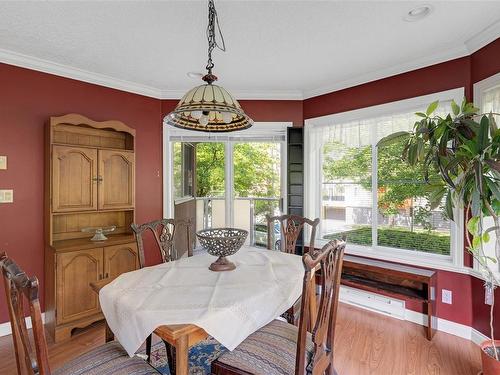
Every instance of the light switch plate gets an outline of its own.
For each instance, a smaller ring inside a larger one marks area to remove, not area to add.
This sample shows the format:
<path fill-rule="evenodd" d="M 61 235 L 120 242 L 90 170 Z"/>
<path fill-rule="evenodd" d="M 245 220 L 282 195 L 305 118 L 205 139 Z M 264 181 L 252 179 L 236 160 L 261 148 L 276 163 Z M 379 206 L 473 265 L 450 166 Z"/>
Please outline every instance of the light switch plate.
<path fill-rule="evenodd" d="M 444 289 L 442 289 L 442 302 L 446 304 L 452 304 L 452 291 Z"/>
<path fill-rule="evenodd" d="M 13 190 L 11 189 L 9 190 L 0 190 L 0 203 L 13 203 Z"/>
<path fill-rule="evenodd" d="M 7 168 L 7 156 L 0 156 L 0 170 L 6 170 Z"/>

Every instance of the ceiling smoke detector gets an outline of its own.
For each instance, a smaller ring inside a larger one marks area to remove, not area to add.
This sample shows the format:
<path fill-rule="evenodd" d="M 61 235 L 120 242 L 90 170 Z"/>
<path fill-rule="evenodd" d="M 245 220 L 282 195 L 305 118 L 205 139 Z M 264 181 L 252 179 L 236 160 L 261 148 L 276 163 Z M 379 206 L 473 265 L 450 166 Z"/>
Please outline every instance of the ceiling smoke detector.
<path fill-rule="evenodd" d="M 426 4 L 425 5 L 421 5 L 414 8 L 409 11 L 403 18 L 405 21 L 410 22 L 414 22 L 422 19 L 426 17 L 432 13 L 433 9 L 434 8 L 430 5 Z"/>

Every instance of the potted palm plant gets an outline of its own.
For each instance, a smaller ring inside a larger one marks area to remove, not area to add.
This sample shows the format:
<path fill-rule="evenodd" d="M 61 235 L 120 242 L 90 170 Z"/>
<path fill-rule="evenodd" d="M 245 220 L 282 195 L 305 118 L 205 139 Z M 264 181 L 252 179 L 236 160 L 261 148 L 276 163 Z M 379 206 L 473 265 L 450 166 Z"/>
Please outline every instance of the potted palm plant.
<path fill-rule="evenodd" d="M 439 102 L 434 102 L 429 105 L 425 113 L 416 113 L 419 118 L 411 132 L 398 132 L 381 139 L 377 146 L 381 147 L 397 142 L 404 142 L 403 159 L 411 165 L 422 165 L 422 172 L 430 190 L 430 205 L 434 208 L 442 205 L 447 217 L 453 221 L 453 207 L 465 209 L 467 221 L 467 249 L 476 259 L 485 280 L 485 287 L 491 302 L 490 321 L 490 339 L 481 345 L 481 355 L 484 375 L 500 374 L 500 340 L 495 340 L 493 321 L 494 317 L 494 288 L 499 285 L 498 273 L 492 270 L 491 264 L 500 264 L 500 131 L 496 125 L 493 113 L 482 115 L 478 114 L 478 109 L 464 99 L 460 107 L 456 102 L 451 103 L 452 113 L 442 117 L 434 114 Z M 494 254 L 485 252 L 485 244 L 494 241 Z M 428 176 L 434 172 L 439 176 L 439 181 L 430 180 Z"/>

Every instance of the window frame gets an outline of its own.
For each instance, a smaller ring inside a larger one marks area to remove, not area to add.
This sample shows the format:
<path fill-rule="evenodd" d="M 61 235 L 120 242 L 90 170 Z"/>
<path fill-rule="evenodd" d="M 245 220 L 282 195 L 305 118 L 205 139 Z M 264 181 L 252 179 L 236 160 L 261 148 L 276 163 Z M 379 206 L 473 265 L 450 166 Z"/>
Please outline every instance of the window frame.
<path fill-rule="evenodd" d="M 281 196 L 283 200 L 283 209 L 286 210 L 287 202 L 287 129 L 293 126 L 293 122 L 283 122 L 255 122 L 252 127 L 247 129 L 228 133 L 221 133 L 217 134 L 204 132 L 200 132 L 172 127 L 164 122 L 163 127 L 162 141 L 163 147 L 163 217 L 173 217 L 174 206 L 174 202 L 179 203 L 193 198 L 174 198 L 173 166 L 173 142 L 216 142 L 224 144 L 225 158 L 225 208 L 226 206 L 225 218 L 226 226 L 230 227 L 233 226 L 234 220 L 233 206 L 231 202 L 235 197 L 233 183 L 234 172 L 233 155 L 233 151 L 234 145 L 243 142 L 280 142 L 281 158 L 280 172 L 281 174 Z"/>
<path fill-rule="evenodd" d="M 322 174 L 321 169 L 323 164 L 322 153 L 318 150 L 312 150 L 312 130 L 322 127 L 329 127 L 333 124 L 373 118 L 413 110 L 420 107 L 425 109 L 429 103 L 439 100 L 440 102 L 454 100 L 458 103 L 462 102 L 465 90 L 461 87 L 454 89 L 430 94 L 340 113 L 305 120 L 305 190 L 304 212 L 307 217 L 320 217 L 321 209 L 321 185 L 316 182 L 322 180 Z M 416 265 L 464 273 L 469 273 L 463 265 L 464 257 L 463 235 L 464 231 L 463 209 L 455 209 L 455 223 L 451 222 L 450 233 L 451 242 L 449 256 L 404 249 L 391 248 L 377 245 L 365 246 L 350 244 L 346 249 L 347 254 L 356 255 L 407 264 Z M 378 210 L 377 181 L 377 173 L 372 172 L 372 210 Z M 377 172 L 377 149 L 372 138 L 372 152 L 374 156 L 373 170 Z M 372 226 L 372 238 L 377 239 L 377 221 Z M 328 240 L 316 239 L 315 243 L 320 247 Z M 306 232 L 306 240 L 310 236 L 310 232 Z M 312 152 L 316 153 L 314 158 Z"/>
<path fill-rule="evenodd" d="M 484 94 L 485 92 L 498 86 L 500 86 L 500 73 L 498 73 L 473 84 L 473 93 L 474 103 L 482 112 Z M 487 280 L 483 274 L 480 270 L 479 263 L 474 257 L 473 259 L 472 274 L 477 277 L 483 280 Z M 494 273 L 497 279 L 500 279 L 500 269 L 495 272 Z M 493 242 L 493 239 L 489 240 Z"/>

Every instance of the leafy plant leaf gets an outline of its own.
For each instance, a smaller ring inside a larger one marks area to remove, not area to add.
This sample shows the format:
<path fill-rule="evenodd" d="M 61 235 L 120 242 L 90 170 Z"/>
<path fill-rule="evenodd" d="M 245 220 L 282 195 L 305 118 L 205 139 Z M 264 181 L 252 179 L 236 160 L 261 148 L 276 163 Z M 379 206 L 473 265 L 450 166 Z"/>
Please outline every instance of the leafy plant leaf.
<path fill-rule="evenodd" d="M 490 241 L 490 236 L 488 232 L 484 232 L 482 236 L 482 239 L 483 243 L 486 243 Z"/>
<path fill-rule="evenodd" d="M 439 101 L 434 101 L 436 102 L 432 102 L 428 107 L 426 111 L 427 116 L 431 115 L 436 109 L 438 107 Z"/>
<path fill-rule="evenodd" d="M 479 224 L 479 216 L 473 216 L 467 223 L 467 229 L 472 235 L 476 235 L 478 234 Z"/>
<path fill-rule="evenodd" d="M 382 138 L 377 144 L 378 147 L 383 147 L 387 146 L 391 144 L 400 142 L 408 138 L 411 134 L 410 132 L 405 131 L 402 131 L 394 133 Z"/>
<path fill-rule="evenodd" d="M 485 178 L 486 183 L 491 191 L 495 198 L 495 199 L 500 200 L 500 189 L 498 185 L 493 181 L 489 178 L 485 177 L 484 180 Z"/>
<path fill-rule="evenodd" d="M 453 207 L 452 196 L 451 197 L 452 192 L 450 191 L 448 191 L 448 192 L 445 203 L 445 211 L 446 215 L 449 219 L 453 221 L 454 219 L 453 211 Z"/>
<path fill-rule="evenodd" d="M 483 116 L 480 122 L 480 126 L 477 139 L 478 146 L 478 150 L 479 152 L 483 151 L 486 146 L 488 142 L 489 125 L 489 121 L 487 116 Z"/>
<path fill-rule="evenodd" d="M 452 110 L 455 116 L 457 116 L 460 112 L 460 108 L 453 99 L 451 103 Z"/>

